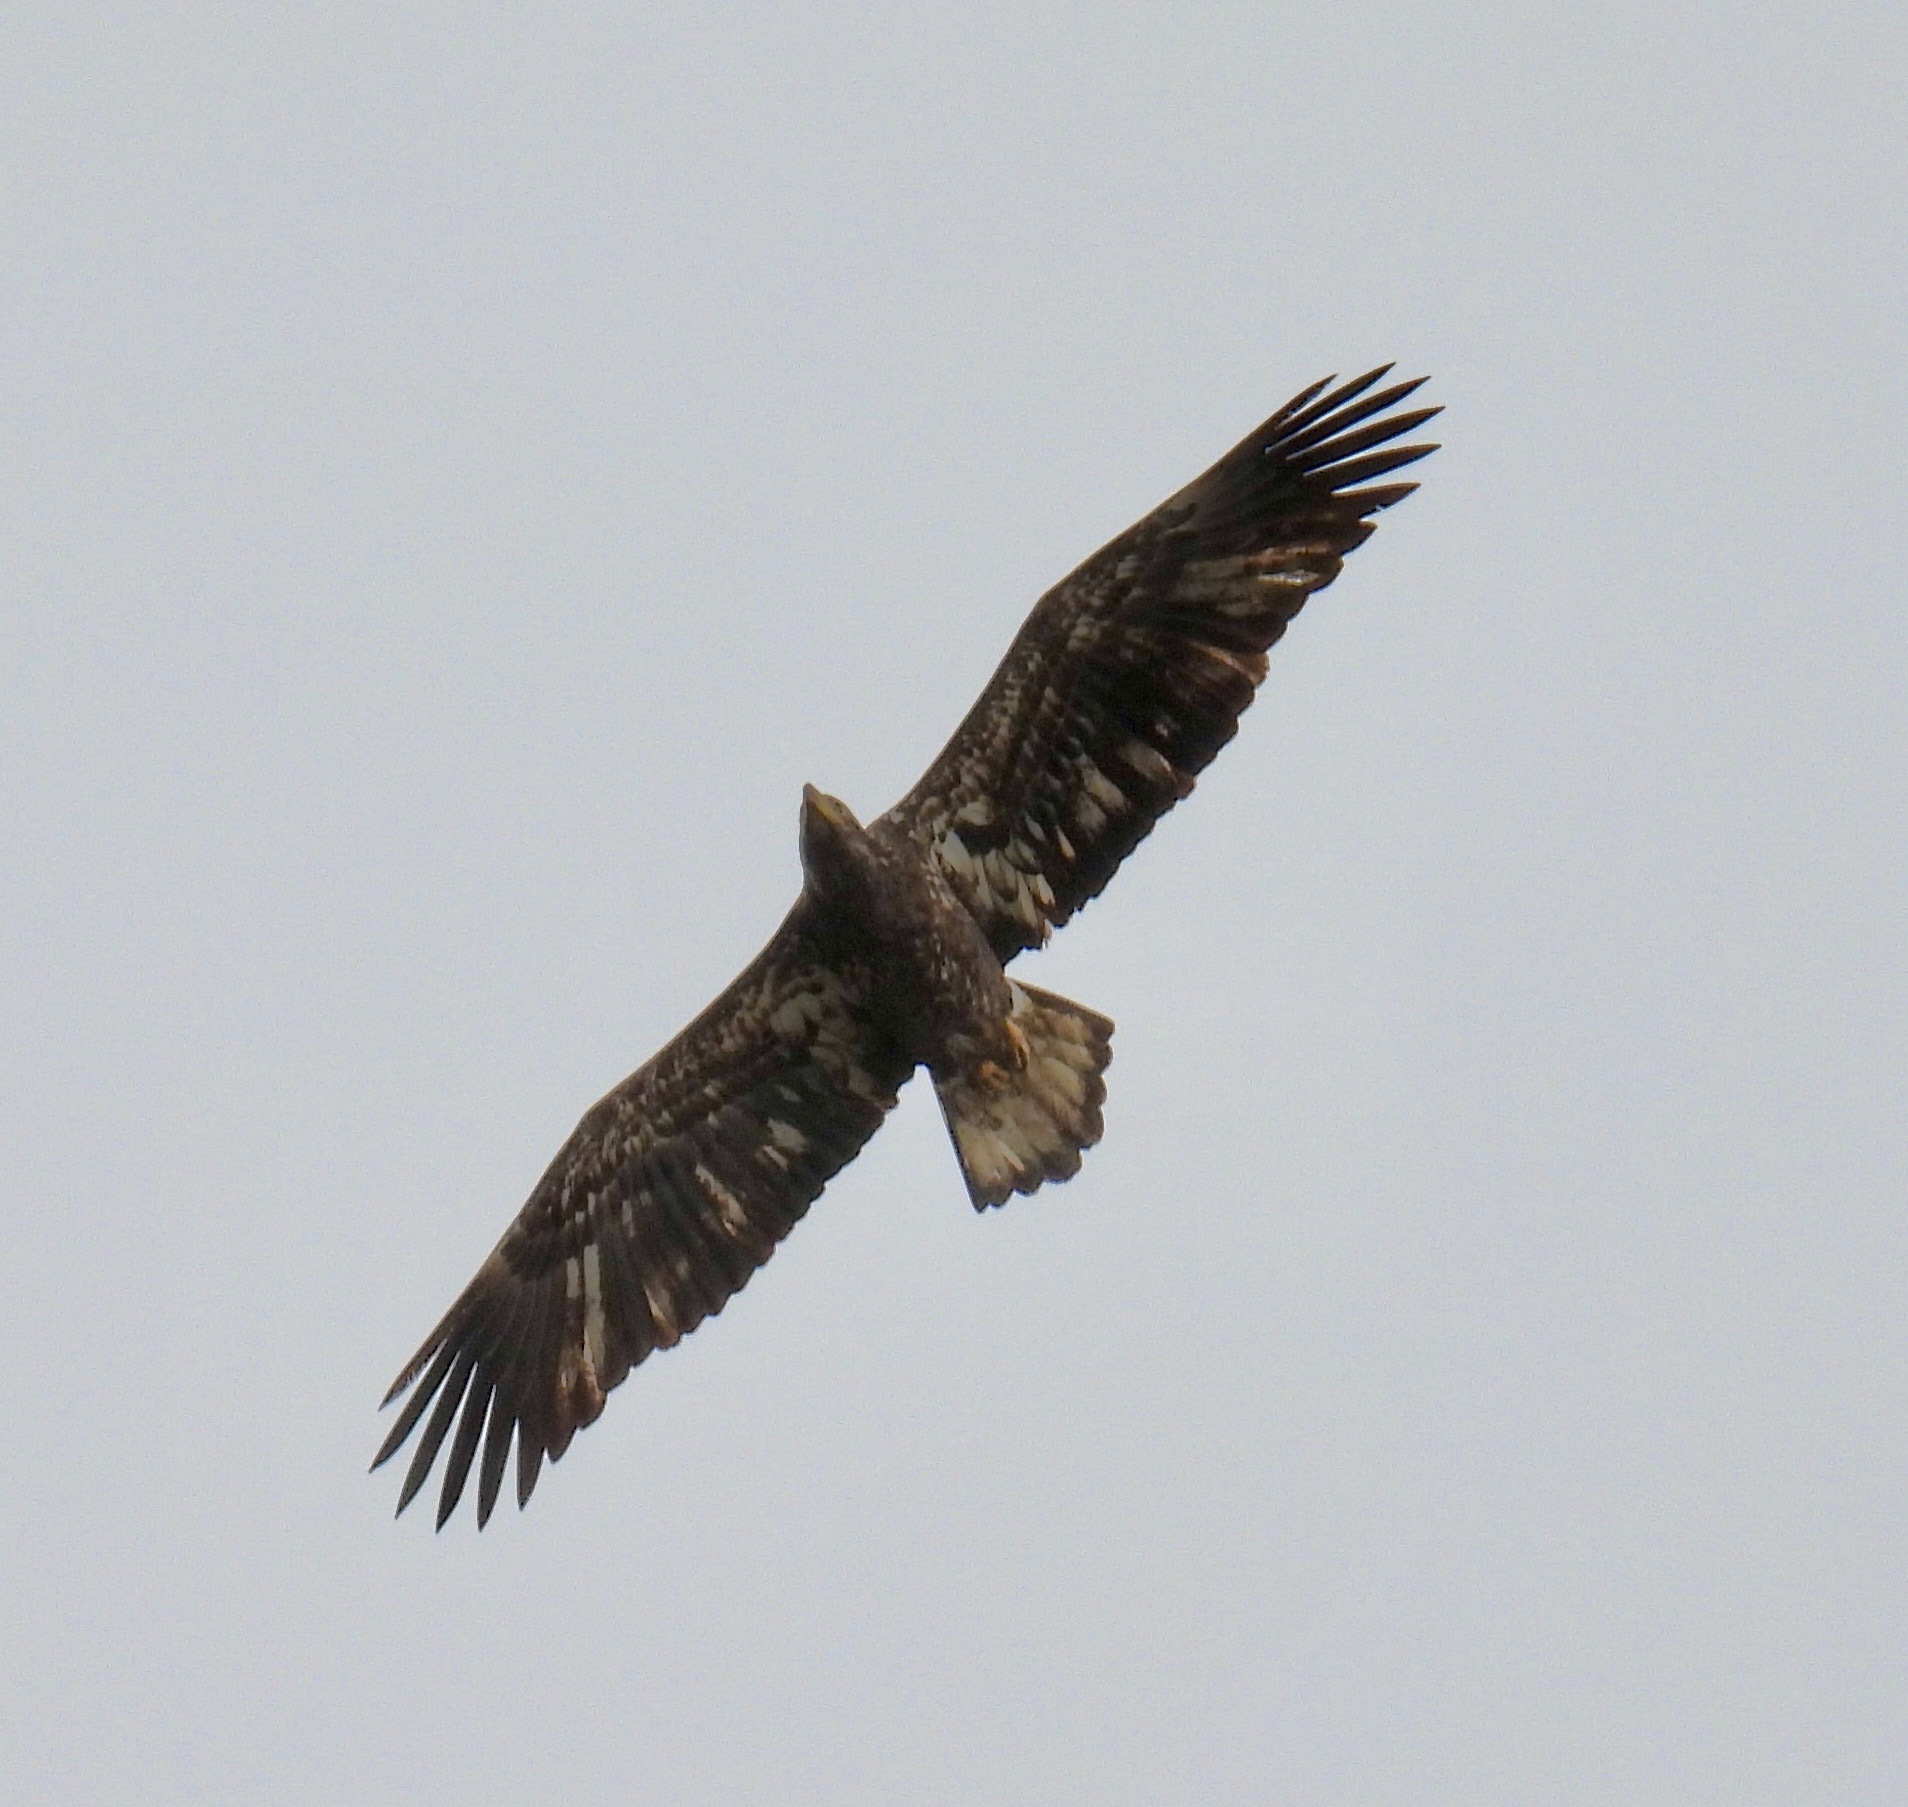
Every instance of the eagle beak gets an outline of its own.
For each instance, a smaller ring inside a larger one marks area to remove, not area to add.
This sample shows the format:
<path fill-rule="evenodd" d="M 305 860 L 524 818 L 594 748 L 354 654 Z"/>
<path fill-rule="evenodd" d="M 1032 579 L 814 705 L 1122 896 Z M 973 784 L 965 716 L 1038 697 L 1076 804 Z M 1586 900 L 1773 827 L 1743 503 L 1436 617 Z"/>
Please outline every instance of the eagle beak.
<path fill-rule="evenodd" d="M 859 826 L 852 814 L 842 802 L 811 784 L 805 784 L 803 788 L 803 808 L 805 814 L 811 812 L 837 831 Z"/>

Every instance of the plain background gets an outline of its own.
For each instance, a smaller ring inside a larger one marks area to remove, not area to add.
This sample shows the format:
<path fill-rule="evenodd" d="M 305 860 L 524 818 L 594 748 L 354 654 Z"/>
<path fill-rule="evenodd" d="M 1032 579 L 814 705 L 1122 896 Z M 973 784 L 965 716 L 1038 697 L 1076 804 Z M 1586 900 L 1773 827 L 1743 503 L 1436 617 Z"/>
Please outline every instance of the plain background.
<path fill-rule="evenodd" d="M 1612 1803 L 1896 1802 L 1908 1795 L 1903 664 L 1904 15 L 1879 5 L 725 7 L 721 5 L 15 6 L 0 27 L 0 1129 L 5 1207 L 0 1765 L 9 1802 Z M 724 1317 L 636 1374 L 519 1517 L 390 1523 L 397 1473 L 365 1477 L 382 1389 L 506 1224 L 580 1111 L 700 1007 L 768 935 L 794 892 L 800 783 L 879 811 L 939 748 L 1039 592 L 1315 376 L 1398 358 L 1448 406 L 1423 484 L 1290 633 L 1240 738 L 1100 902 L 1026 970 L 1119 1020 L 1106 1138 L 1075 1183 L 976 1220 L 924 1085 Z"/>

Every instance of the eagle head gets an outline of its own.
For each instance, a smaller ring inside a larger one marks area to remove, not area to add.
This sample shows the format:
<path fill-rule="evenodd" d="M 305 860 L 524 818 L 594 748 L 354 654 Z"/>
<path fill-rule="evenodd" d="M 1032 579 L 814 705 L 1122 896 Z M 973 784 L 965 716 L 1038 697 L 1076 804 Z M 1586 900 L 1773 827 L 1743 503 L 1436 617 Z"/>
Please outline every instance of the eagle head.
<path fill-rule="evenodd" d="M 874 859 L 867 834 L 851 810 L 842 802 L 807 783 L 804 787 L 800 821 L 800 854 L 808 889 L 823 897 L 841 898 L 864 888 L 868 882 Z"/>

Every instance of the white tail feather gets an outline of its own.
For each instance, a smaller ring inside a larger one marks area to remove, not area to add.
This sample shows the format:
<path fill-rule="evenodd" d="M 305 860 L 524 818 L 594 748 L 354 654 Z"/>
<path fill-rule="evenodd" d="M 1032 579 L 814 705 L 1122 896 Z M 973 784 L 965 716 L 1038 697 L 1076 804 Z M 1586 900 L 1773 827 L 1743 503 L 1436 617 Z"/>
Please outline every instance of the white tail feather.
<path fill-rule="evenodd" d="M 1011 1021 L 1026 1044 L 1028 1058 L 1023 1070 L 937 1076 L 934 1084 L 975 1208 L 1001 1204 L 1014 1192 L 1030 1193 L 1045 1182 L 1067 1179 L 1079 1170 L 1082 1152 L 1102 1135 L 1103 1072 L 1110 1059 L 1111 1021 L 1065 999 L 1010 981 L 1013 999 Z"/>

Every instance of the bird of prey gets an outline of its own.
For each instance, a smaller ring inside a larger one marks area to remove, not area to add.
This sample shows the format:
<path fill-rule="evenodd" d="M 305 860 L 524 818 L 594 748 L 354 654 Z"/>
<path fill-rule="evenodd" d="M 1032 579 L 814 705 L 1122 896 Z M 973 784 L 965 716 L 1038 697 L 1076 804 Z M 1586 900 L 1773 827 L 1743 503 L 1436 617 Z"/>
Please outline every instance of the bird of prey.
<path fill-rule="evenodd" d="M 1380 387 L 1389 365 L 1337 387 L 1313 383 L 1198 478 L 1090 558 L 1040 599 L 978 700 L 916 787 L 866 827 L 843 803 L 806 785 L 798 822 L 803 891 L 767 946 L 697 1020 L 586 1113 L 490 1256 L 390 1388 L 385 1405 L 414 1387 L 372 1466 L 392 1457 L 431 1412 L 400 1492 L 400 1513 L 424 1484 L 454 1424 L 436 1522 L 451 1516 L 478 1456 L 477 1523 L 490 1518 L 515 1439 L 518 1506 L 635 1365 L 721 1310 L 879 1126 L 916 1067 L 928 1068 L 972 1203 L 980 1210 L 1071 1175 L 1100 1136 L 1112 1023 L 1099 1013 L 1009 977 L 1004 968 L 1092 899 L 1234 733 L 1287 623 L 1414 484 L 1377 482 L 1436 448 L 1395 442 L 1439 410 L 1398 407 L 1424 380 Z"/>

